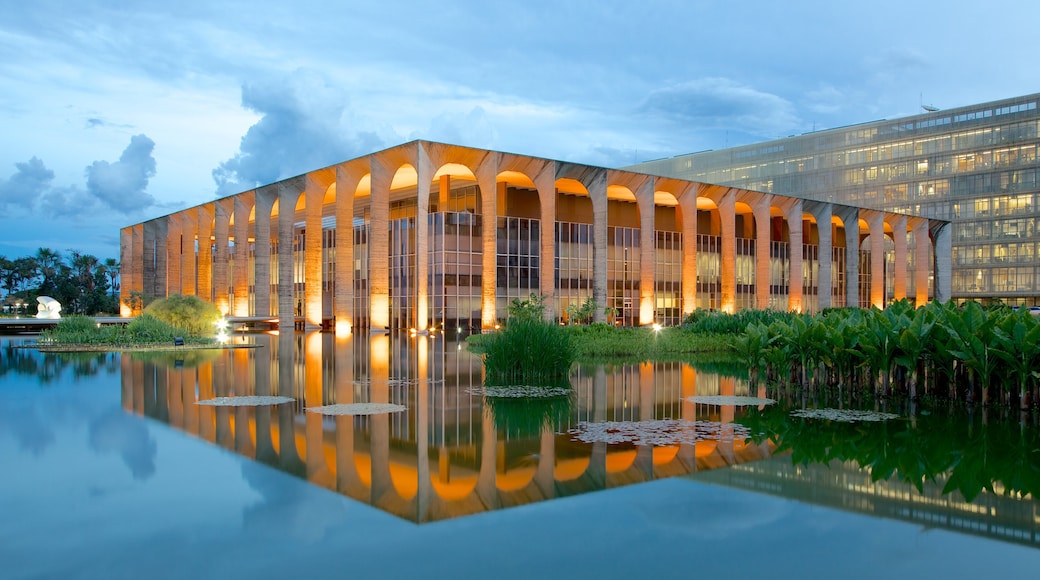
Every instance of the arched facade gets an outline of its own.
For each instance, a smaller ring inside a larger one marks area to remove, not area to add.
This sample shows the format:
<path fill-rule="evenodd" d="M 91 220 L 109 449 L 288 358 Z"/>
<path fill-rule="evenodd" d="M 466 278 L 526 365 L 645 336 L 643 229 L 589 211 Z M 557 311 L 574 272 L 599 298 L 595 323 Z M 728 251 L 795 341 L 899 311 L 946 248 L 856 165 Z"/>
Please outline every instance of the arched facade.
<path fill-rule="evenodd" d="M 201 295 L 230 316 L 276 318 L 280 324 L 352 330 L 491 328 L 507 316 L 509 302 L 535 294 L 546 296 L 546 317 L 564 322 L 585 301 L 595 302 L 593 320 L 625 325 L 675 324 L 695 309 L 773 308 L 802 311 L 857 304 L 882 307 L 891 300 L 910 297 L 918 302 L 949 297 L 949 256 L 943 255 L 947 222 L 637 173 L 438 143 L 416 141 L 125 228 L 121 236 L 123 269 L 122 312 L 133 314 L 133 291 L 153 298 L 175 293 Z"/>

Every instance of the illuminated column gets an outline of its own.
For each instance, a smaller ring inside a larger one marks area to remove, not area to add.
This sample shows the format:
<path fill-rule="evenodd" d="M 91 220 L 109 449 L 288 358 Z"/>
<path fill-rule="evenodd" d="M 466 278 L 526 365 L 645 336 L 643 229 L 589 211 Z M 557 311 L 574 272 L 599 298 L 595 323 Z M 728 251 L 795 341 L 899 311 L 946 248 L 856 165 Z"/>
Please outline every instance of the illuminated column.
<path fill-rule="evenodd" d="M 606 371 L 603 365 L 597 365 L 593 375 L 593 394 L 592 409 L 593 422 L 601 423 L 606 421 L 607 393 Z M 587 472 L 593 489 L 603 489 L 606 485 L 606 442 L 601 441 L 593 443 Z"/>
<path fill-rule="evenodd" d="M 682 293 L 682 314 L 687 315 L 693 313 L 696 309 L 697 269 L 697 194 L 699 190 L 691 187 L 678 196 L 678 200 L 682 221 L 682 277 L 681 281 Z"/>
<path fill-rule="evenodd" d="M 884 308 L 885 304 L 884 295 L 885 290 L 884 259 L 884 227 L 883 214 L 879 212 L 865 212 L 871 244 L 870 305 L 879 308 Z"/>
<path fill-rule="evenodd" d="M 721 310 L 728 313 L 734 313 L 736 305 L 736 287 L 735 264 L 736 259 L 735 246 L 735 194 L 732 190 L 728 190 L 716 201 L 720 217 L 721 235 L 720 277 L 721 287 Z"/>
<path fill-rule="evenodd" d="M 303 305 L 307 328 L 319 328 L 323 321 L 323 249 L 322 208 L 325 188 L 310 177 L 306 179 L 304 192 L 305 200 L 304 273 L 304 292 Z"/>
<path fill-rule="evenodd" d="M 482 235 L 481 237 L 482 253 L 481 316 L 481 325 L 484 330 L 494 328 L 497 322 L 496 307 L 497 229 L 498 201 L 498 191 L 496 183 L 497 159 L 485 159 L 476 168 L 476 176 L 480 192 L 481 204 Z"/>
<path fill-rule="evenodd" d="M 497 434 L 494 424 L 494 419 L 489 408 L 485 405 L 481 414 L 481 451 L 478 478 L 475 490 L 482 503 L 490 510 L 501 508 L 501 499 L 498 493 L 496 482 L 497 456 Z"/>
<path fill-rule="evenodd" d="M 131 288 L 132 274 L 128 275 L 129 271 L 129 266 L 132 259 L 132 229 L 128 227 L 120 229 L 120 253 L 121 271 L 120 306 L 120 316 L 127 317 L 134 315 L 128 304 L 128 299 Z"/>
<path fill-rule="evenodd" d="M 696 395 L 697 371 L 691 365 L 684 363 L 680 369 L 681 377 L 681 420 L 692 424 L 696 422 L 696 404 L 690 399 Z M 696 443 L 681 443 L 677 455 L 688 472 L 693 472 L 697 471 L 696 454 Z"/>
<path fill-rule="evenodd" d="M 787 198 L 781 205 L 788 225 L 789 237 L 790 267 L 788 298 L 788 310 L 798 312 L 802 310 L 803 285 L 803 204 L 801 199 Z"/>
<path fill-rule="evenodd" d="M 267 186 L 255 191 L 255 210 L 254 280 L 254 316 L 269 316 L 271 312 L 271 250 L 272 246 L 271 227 L 271 216 L 277 193 L 274 186 Z"/>
<path fill-rule="evenodd" d="M 639 390 L 639 421 L 652 421 L 654 417 L 655 402 L 654 391 L 654 363 L 645 362 L 638 365 Z M 637 457 L 635 463 L 646 481 L 654 478 L 653 453 L 654 445 L 642 445 L 637 447 Z"/>
<path fill-rule="evenodd" d="M 333 310 L 336 321 L 336 336 L 349 334 L 355 324 L 354 315 L 354 240 L 353 233 L 354 195 L 361 177 L 359 169 L 352 170 L 344 166 L 336 166 L 336 204 L 335 208 L 336 224 L 336 260 Z"/>
<path fill-rule="evenodd" d="M 214 204 L 214 243 L 215 247 L 213 269 L 213 301 L 221 315 L 229 315 L 229 307 L 228 279 L 229 271 L 229 232 L 232 201 L 228 199 L 222 199 Z"/>
<path fill-rule="evenodd" d="M 832 277 L 833 249 L 833 233 L 832 228 L 833 206 L 828 203 L 820 203 L 806 202 L 807 208 L 815 217 L 818 236 L 818 273 L 817 286 L 818 308 L 822 310 L 833 306 L 833 284 Z"/>
<path fill-rule="evenodd" d="M 601 170 L 593 173 L 585 184 L 591 198 L 593 209 L 593 296 L 596 307 L 593 318 L 594 322 L 604 322 L 606 318 L 603 310 L 606 302 L 608 279 L 608 255 L 607 251 L 608 243 L 608 209 L 606 172 Z"/>
<path fill-rule="evenodd" d="M 295 293 L 295 258 L 294 245 L 296 202 L 305 188 L 302 178 L 294 178 L 275 184 L 278 198 L 279 211 L 278 218 L 278 297 L 277 312 L 280 332 L 287 332 L 295 327 L 296 298 Z"/>
<path fill-rule="evenodd" d="M 936 301 L 943 302 L 949 301 L 952 296 L 952 254 L 951 231 L 952 227 L 949 222 L 930 221 L 929 226 L 934 245 L 934 297 Z"/>
<path fill-rule="evenodd" d="M 264 406 L 255 408 L 255 458 L 270 464 L 277 462 L 277 453 L 274 448 L 272 436 L 272 426 L 271 415 L 275 408 L 270 406 Z M 255 395 L 266 396 L 275 394 L 272 382 L 272 364 L 277 354 L 277 348 L 272 346 L 275 342 L 269 335 L 262 335 L 265 348 L 254 349 L 256 353 L 255 376 Z M 259 218 L 259 208 L 256 216 Z"/>
<path fill-rule="evenodd" d="M 251 314 L 249 310 L 249 270 L 250 266 L 249 235 L 249 218 L 251 209 L 253 205 L 253 191 L 234 196 L 234 252 L 233 271 L 231 272 L 234 309 L 234 316 L 247 316 Z"/>
<path fill-rule="evenodd" d="M 844 227 L 846 259 L 845 264 L 845 307 L 859 307 L 859 224 L 858 209 L 845 206 L 838 206 L 834 212 L 842 221 Z"/>
<path fill-rule="evenodd" d="M 185 296 L 195 296 L 197 291 L 197 244 L 196 239 L 198 234 L 197 225 L 197 210 L 186 210 L 180 214 L 182 226 L 181 271 L 181 294 Z"/>
<path fill-rule="evenodd" d="M 365 487 L 358 474 L 354 451 L 354 417 L 347 415 L 335 416 L 336 478 L 336 490 L 363 501 L 367 501 L 369 496 L 365 491 Z M 353 339 L 348 333 L 337 333 L 335 337 L 334 358 L 334 378 L 335 400 L 337 404 L 349 404 L 354 402 L 354 365 L 355 361 Z"/>
<path fill-rule="evenodd" d="M 142 280 L 141 284 L 143 292 L 151 296 L 157 296 L 156 288 L 155 229 L 156 222 L 153 220 L 141 224 L 142 230 Z"/>
<path fill-rule="evenodd" d="M 769 309 L 770 301 L 771 274 L 770 263 L 771 239 L 770 218 L 770 212 L 771 196 L 763 194 L 758 194 L 753 201 L 752 206 L 755 222 L 755 278 L 756 308 L 761 309 Z"/>
<path fill-rule="evenodd" d="M 420 523 L 427 520 L 432 493 L 432 483 L 430 474 L 429 453 L 429 410 L 430 406 L 429 395 L 429 362 L 430 338 L 421 335 L 416 338 L 416 351 L 417 407 L 415 410 L 416 420 L 417 480 L 416 513 L 416 521 Z"/>
<path fill-rule="evenodd" d="M 369 289 L 370 326 L 372 332 L 380 332 L 389 327 L 390 321 L 389 252 L 389 199 L 390 187 L 396 167 L 385 167 L 379 157 L 374 155 L 370 159 L 371 183 L 370 208 L 370 234 L 368 239 L 369 271 L 368 285 Z"/>
<path fill-rule="evenodd" d="M 556 305 L 555 300 L 550 299 L 556 294 L 555 284 L 556 218 L 556 196 L 554 178 L 554 164 L 544 160 L 534 173 L 533 180 L 537 189 L 540 205 L 540 240 L 539 283 L 540 295 L 551 298 L 546 300 L 545 313 L 546 320 L 555 321 L 559 313 L 555 312 Z"/>
<path fill-rule="evenodd" d="M 131 290 L 135 290 L 142 293 L 144 289 L 144 281 L 143 277 L 144 265 L 144 229 L 142 224 L 138 224 L 131 227 L 131 232 L 130 255 L 131 255 L 130 268 L 132 277 L 131 282 Z"/>
<path fill-rule="evenodd" d="M 417 201 L 415 231 L 415 260 L 416 274 L 414 279 L 415 319 L 411 321 L 411 326 L 419 331 L 425 331 L 429 325 L 429 212 L 431 189 L 431 185 L 435 171 L 424 147 L 420 144 L 417 148 Z"/>
<path fill-rule="evenodd" d="M 654 188 L 654 181 L 648 177 L 634 191 L 639 209 L 640 217 L 640 256 L 639 325 L 649 325 L 655 323 L 655 260 L 656 246 Z"/>
<path fill-rule="evenodd" d="M 197 261 L 198 272 L 197 277 L 197 295 L 202 299 L 208 302 L 212 302 L 212 275 L 213 249 L 212 234 L 214 214 L 212 205 L 203 205 L 198 208 L 197 217 L 198 242 L 197 249 L 198 254 Z"/>
<path fill-rule="evenodd" d="M 284 404 L 273 407 L 273 412 L 277 413 L 279 442 L 278 451 L 278 465 L 284 470 L 294 473 L 305 473 L 306 467 L 300 455 L 305 457 L 306 449 L 302 454 L 297 445 L 296 419 L 294 404 Z M 288 332 L 283 330 L 277 335 L 278 390 L 277 395 L 288 397 L 299 398 L 294 380 L 296 375 L 296 336 L 294 332 Z"/>
<path fill-rule="evenodd" d="M 907 218 L 904 214 L 891 216 L 890 223 L 893 231 L 894 251 L 894 287 L 893 300 L 900 300 L 906 298 L 907 292 L 907 274 L 908 268 L 907 251 Z"/>
<path fill-rule="evenodd" d="M 929 293 L 929 276 L 931 268 L 929 257 L 930 241 L 928 233 L 928 221 L 920 218 L 914 218 L 912 222 L 912 229 L 915 245 L 915 305 L 919 307 L 927 304 Z"/>

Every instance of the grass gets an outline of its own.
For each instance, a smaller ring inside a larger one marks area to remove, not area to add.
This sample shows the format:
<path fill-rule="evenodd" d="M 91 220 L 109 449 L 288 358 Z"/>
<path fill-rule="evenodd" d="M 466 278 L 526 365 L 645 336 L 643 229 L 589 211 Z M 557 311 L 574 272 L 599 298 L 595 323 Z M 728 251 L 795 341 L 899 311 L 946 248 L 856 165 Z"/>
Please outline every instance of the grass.
<path fill-rule="evenodd" d="M 91 317 L 77 315 L 64 318 L 55 326 L 40 333 L 38 347 L 124 347 L 166 345 L 172 345 L 175 337 L 182 337 L 186 345 L 207 345 L 212 343 L 211 339 L 191 336 L 187 331 L 173 326 L 148 315 L 139 316 L 126 326 L 114 325 L 98 325 Z"/>
<path fill-rule="evenodd" d="M 503 330 L 486 336 L 482 345 L 487 383 L 497 385 L 519 384 L 532 385 L 552 385 L 568 377 L 570 368 L 575 359 L 575 349 L 570 334 L 558 325 L 531 318 L 511 319 Z"/>

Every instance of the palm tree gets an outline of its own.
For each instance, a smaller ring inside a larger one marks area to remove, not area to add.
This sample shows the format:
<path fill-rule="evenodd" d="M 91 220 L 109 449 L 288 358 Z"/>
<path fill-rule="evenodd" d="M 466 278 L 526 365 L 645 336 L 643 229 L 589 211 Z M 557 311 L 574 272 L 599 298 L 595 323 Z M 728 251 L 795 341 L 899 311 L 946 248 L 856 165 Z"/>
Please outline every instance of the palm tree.
<path fill-rule="evenodd" d="M 115 258 L 106 258 L 103 263 L 103 267 L 105 268 L 105 272 L 109 278 L 112 295 L 112 299 L 115 300 L 117 295 L 118 287 L 117 282 L 120 275 L 120 264 Z"/>

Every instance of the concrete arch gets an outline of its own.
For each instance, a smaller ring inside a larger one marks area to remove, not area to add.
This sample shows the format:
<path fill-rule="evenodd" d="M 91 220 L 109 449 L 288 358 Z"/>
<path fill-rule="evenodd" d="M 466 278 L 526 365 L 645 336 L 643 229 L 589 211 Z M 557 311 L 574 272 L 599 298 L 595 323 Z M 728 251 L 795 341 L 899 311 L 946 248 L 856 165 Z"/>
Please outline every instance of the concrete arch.
<path fill-rule="evenodd" d="M 356 211 L 355 207 L 357 198 L 371 196 L 371 177 L 369 164 L 362 160 L 356 160 L 334 166 L 335 182 L 329 186 L 335 193 L 335 207 L 333 213 L 337 227 L 335 237 L 337 266 L 334 277 L 333 316 L 335 320 L 335 332 L 337 336 L 345 336 L 350 334 L 359 321 L 365 322 L 367 327 L 368 312 L 355 312 L 354 304 L 355 300 L 355 260 L 353 223 Z"/>

